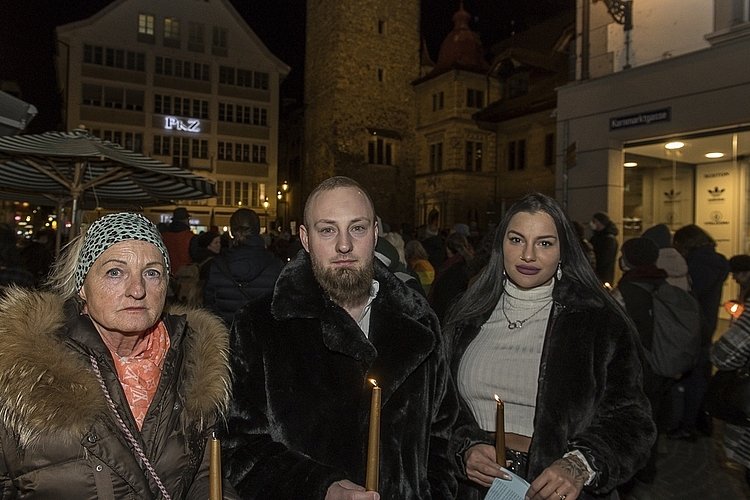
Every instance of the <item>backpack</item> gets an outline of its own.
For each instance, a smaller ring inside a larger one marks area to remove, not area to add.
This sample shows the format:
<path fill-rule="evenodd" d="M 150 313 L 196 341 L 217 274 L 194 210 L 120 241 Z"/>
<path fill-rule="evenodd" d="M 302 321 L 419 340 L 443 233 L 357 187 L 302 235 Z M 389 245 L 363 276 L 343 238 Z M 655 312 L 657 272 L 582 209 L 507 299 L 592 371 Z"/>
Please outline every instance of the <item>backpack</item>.
<path fill-rule="evenodd" d="M 656 288 L 648 284 L 633 282 L 636 286 L 650 291 L 653 299 L 653 334 L 651 350 L 644 349 L 644 355 L 652 371 L 658 375 L 671 378 L 677 377 L 693 368 L 696 362 L 701 346 L 701 312 L 698 302 L 694 297 L 684 290 L 665 282 Z"/>

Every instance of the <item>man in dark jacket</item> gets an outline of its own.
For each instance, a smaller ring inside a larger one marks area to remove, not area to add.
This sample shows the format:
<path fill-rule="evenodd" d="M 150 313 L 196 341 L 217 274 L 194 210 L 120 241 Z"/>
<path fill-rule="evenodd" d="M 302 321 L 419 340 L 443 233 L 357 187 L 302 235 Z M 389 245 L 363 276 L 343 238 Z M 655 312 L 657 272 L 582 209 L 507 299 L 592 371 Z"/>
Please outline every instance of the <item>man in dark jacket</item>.
<path fill-rule="evenodd" d="M 225 471 L 243 498 L 330 500 L 345 498 L 352 500 L 375 500 L 375 492 L 364 492 L 372 386 L 370 379 L 374 379 L 383 392 L 380 419 L 379 485 L 377 490 L 383 499 L 454 499 L 457 485 L 447 447 L 458 411 L 458 398 L 448 370 L 447 358 L 437 319 L 423 298 L 393 275 L 374 256 L 378 230 L 371 199 L 356 181 L 336 176 L 321 183 L 307 200 L 300 236 L 304 249 L 282 271 L 273 293 L 250 303 L 236 314 L 231 334 L 235 382 L 233 398 L 227 417 L 228 435 L 223 439 Z"/>
<path fill-rule="evenodd" d="M 230 217 L 230 232 L 232 239 L 232 246 L 228 251 L 215 257 L 210 263 L 210 268 L 204 291 L 204 306 L 218 315 L 230 326 L 236 311 L 249 301 L 273 290 L 274 284 L 283 266 L 283 262 L 266 249 L 264 241 L 260 236 L 260 221 L 254 210 L 240 208 Z"/>
<path fill-rule="evenodd" d="M 606 283 L 613 284 L 615 270 L 615 266 L 619 244 L 617 238 L 619 230 L 606 213 L 602 212 L 597 212 L 591 217 L 590 226 L 593 232 L 590 242 L 593 247 L 595 255 L 595 272 L 597 276 L 602 283 Z"/>

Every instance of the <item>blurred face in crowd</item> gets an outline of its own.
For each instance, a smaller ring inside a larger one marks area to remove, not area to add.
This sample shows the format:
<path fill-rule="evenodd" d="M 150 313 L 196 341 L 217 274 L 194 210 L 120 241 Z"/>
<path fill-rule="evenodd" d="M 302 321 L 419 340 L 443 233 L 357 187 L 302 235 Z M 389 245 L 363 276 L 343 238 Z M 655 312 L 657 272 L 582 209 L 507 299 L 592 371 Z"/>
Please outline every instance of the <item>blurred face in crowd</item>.
<path fill-rule="evenodd" d="M 330 190 L 319 191 L 311 201 L 305 225 L 300 226 L 300 239 L 305 250 L 309 252 L 315 276 L 322 287 L 338 305 L 348 304 L 369 296 L 374 270 L 373 266 L 374 252 L 378 232 L 373 208 L 364 193 L 354 187 L 340 187 Z"/>
<path fill-rule="evenodd" d="M 116 243 L 102 253 L 92 265 L 85 279 L 79 295 L 85 303 L 84 310 L 106 342 L 110 340 L 116 342 L 124 337 L 138 337 L 155 324 L 159 319 L 164 308 L 168 281 L 168 276 L 163 256 L 157 247 L 151 243 L 143 241 L 129 240 Z"/>
<path fill-rule="evenodd" d="M 220 253 L 221 249 L 221 240 L 220 236 L 216 236 L 206 248 L 213 253 L 217 254 Z"/>
<path fill-rule="evenodd" d="M 560 258 L 559 238 L 556 226 L 551 216 L 544 212 L 529 213 L 525 212 L 518 212 L 510 221 L 503 242 L 503 249 L 504 267 L 509 279 L 520 288 L 528 289 L 547 284 L 551 282 L 556 272 Z"/>

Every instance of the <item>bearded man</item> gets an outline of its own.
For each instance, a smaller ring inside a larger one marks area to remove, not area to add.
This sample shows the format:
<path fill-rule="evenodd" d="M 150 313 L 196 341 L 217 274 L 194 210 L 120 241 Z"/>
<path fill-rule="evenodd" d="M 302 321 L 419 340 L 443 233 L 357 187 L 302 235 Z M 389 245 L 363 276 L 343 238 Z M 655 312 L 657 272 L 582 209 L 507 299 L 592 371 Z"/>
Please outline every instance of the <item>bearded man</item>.
<path fill-rule="evenodd" d="M 300 237 L 304 248 L 282 271 L 271 294 L 251 302 L 235 315 L 231 337 L 235 383 L 232 404 L 227 416 L 227 433 L 223 438 L 225 471 L 244 499 L 352 499 L 443 499 L 454 498 L 457 486 L 447 446 L 458 412 L 458 398 L 449 371 L 437 319 L 422 296 L 408 287 L 373 256 L 378 233 L 373 203 L 361 185 L 346 177 L 333 177 L 320 184 L 307 199 Z M 372 384 L 367 380 L 375 379 L 382 392 L 379 493 L 364 491 Z"/>

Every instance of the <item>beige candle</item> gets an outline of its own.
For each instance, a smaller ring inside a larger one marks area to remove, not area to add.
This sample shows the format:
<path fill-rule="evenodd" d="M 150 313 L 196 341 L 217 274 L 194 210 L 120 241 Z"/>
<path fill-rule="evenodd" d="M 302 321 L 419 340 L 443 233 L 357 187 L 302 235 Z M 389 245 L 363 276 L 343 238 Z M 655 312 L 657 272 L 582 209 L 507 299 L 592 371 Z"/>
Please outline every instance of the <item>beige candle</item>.
<path fill-rule="evenodd" d="M 498 464 L 504 467 L 506 466 L 505 453 L 505 437 L 504 414 L 504 405 L 497 394 L 494 396 L 497 403 L 496 416 L 496 434 L 495 438 L 496 442 L 496 460 Z"/>
<path fill-rule="evenodd" d="M 211 440 L 210 445 L 210 466 L 209 475 L 210 481 L 209 500 L 221 500 L 223 496 L 222 487 L 221 456 L 221 447 L 220 440 L 214 435 Z"/>
<path fill-rule="evenodd" d="M 366 472 L 366 491 L 378 491 L 379 473 L 379 456 L 380 434 L 381 396 L 381 388 L 377 386 L 376 379 L 368 379 L 373 385 L 371 400 L 371 405 L 369 427 L 368 446 Z"/>

